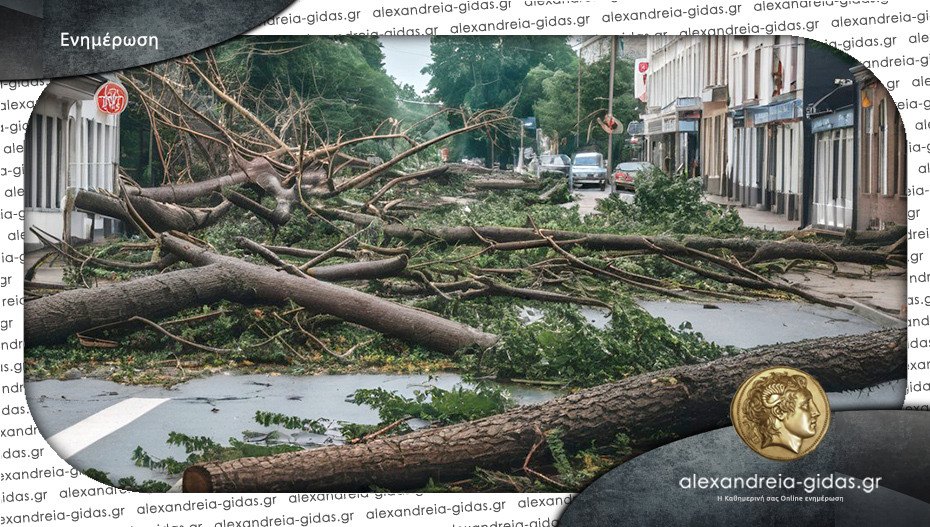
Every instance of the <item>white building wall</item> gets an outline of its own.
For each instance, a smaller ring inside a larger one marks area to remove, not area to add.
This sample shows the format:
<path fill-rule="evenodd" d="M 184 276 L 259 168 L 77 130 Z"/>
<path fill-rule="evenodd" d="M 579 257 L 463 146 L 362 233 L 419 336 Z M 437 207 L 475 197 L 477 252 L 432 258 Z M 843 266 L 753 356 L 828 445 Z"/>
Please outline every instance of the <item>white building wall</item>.
<path fill-rule="evenodd" d="M 68 187 L 84 189 L 103 189 L 113 192 L 116 188 L 116 179 L 119 162 L 119 117 L 98 112 L 93 100 L 77 101 L 43 94 L 36 105 L 26 137 L 26 155 L 30 157 L 26 164 L 25 184 L 27 188 L 25 208 L 27 225 L 37 227 L 57 237 L 63 236 L 63 211 L 64 197 Z M 71 235 L 86 239 L 91 238 L 91 228 L 103 229 L 103 218 L 92 219 L 88 214 L 76 212 L 72 216 Z M 34 234 L 27 229 L 25 243 L 32 248 L 41 244 Z M 53 133 L 49 134 L 49 122 Z"/>
<path fill-rule="evenodd" d="M 703 88 L 704 72 L 704 43 L 702 37 L 664 36 L 648 36 L 647 41 L 647 54 L 650 72 L 647 82 L 647 105 L 650 111 L 656 111 L 675 101 L 678 97 L 700 97 Z"/>

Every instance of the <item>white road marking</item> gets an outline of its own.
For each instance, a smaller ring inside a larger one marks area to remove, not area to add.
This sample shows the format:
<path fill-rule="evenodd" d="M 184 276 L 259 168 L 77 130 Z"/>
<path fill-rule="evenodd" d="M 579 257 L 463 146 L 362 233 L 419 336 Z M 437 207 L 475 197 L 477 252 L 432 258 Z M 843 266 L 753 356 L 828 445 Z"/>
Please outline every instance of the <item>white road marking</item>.
<path fill-rule="evenodd" d="M 111 433 L 127 425 L 170 399 L 148 398 L 130 398 L 94 414 L 47 439 L 51 447 L 65 460 L 76 454 Z"/>

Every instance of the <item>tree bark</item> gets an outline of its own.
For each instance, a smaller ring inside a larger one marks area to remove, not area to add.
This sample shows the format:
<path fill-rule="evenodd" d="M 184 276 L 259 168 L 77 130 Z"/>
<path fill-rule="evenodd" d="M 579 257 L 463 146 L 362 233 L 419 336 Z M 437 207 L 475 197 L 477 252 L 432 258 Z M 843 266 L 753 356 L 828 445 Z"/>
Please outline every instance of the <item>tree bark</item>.
<path fill-rule="evenodd" d="M 70 335 L 103 325 L 123 321 L 132 316 L 139 316 L 149 319 L 158 319 L 191 307 L 213 303 L 225 299 L 245 302 L 249 299 L 243 293 L 243 288 L 239 278 L 232 269 L 216 265 L 180 270 L 89 289 L 75 289 L 44 297 L 25 303 L 25 342 L 30 347 L 55 344 L 66 340 Z"/>
<path fill-rule="evenodd" d="M 879 247 L 889 245 L 897 241 L 902 237 L 907 236 L 907 227 L 902 225 L 896 225 L 888 229 L 872 231 L 856 231 L 849 228 L 845 233 L 843 241 L 843 245 L 867 245 Z"/>
<path fill-rule="evenodd" d="M 476 468 L 506 470 L 520 468 L 541 433 L 559 430 L 566 446 L 573 449 L 610 444 L 620 432 L 628 435 L 636 447 L 656 446 L 655 434 L 685 436 L 729 425 L 729 405 L 738 386 L 755 372 L 774 365 L 796 367 L 814 376 L 827 391 L 859 389 L 906 376 L 906 331 L 900 328 L 862 335 L 824 338 L 762 347 L 737 355 L 698 365 L 684 366 L 642 375 L 582 391 L 544 403 L 525 406 L 485 419 L 375 440 L 368 443 L 328 447 L 267 457 L 208 463 L 189 468 L 184 475 L 183 485 L 185 492 L 319 492 L 367 489 L 373 486 L 398 490 L 422 487 L 430 480 L 448 481 L 473 475 Z"/>
<path fill-rule="evenodd" d="M 406 267 L 408 260 L 407 255 L 399 255 L 394 257 L 371 261 L 343 263 L 320 267 L 314 267 L 306 270 L 306 274 L 317 279 L 331 282 L 340 281 L 367 280 L 378 279 L 395 276 L 403 271 Z"/>
<path fill-rule="evenodd" d="M 190 183 L 186 183 L 147 188 L 135 187 L 127 187 L 126 192 L 131 196 L 139 196 L 163 203 L 189 203 L 201 198 L 209 196 L 214 192 L 222 194 L 226 188 L 237 186 L 249 183 L 256 183 L 277 196 L 276 189 L 271 188 L 271 179 L 277 181 L 280 188 L 280 176 L 268 160 L 259 157 L 249 161 L 239 158 L 235 160 L 229 174 L 216 178 Z M 321 171 L 316 170 L 305 173 L 302 178 L 305 193 L 311 193 L 315 187 L 323 182 L 324 175 Z"/>
<path fill-rule="evenodd" d="M 467 182 L 466 186 L 472 188 L 482 190 L 535 190 L 539 189 L 539 181 L 516 179 L 474 179 Z"/>
<path fill-rule="evenodd" d="M 232 203 L 225 201 L 213 208 L 195 208 L 160 202 L 136 195 L 130 195 L 129 201 L 148 226 L 156 232 L 163 232 L 171 230 L 190 232 L 208 227 L 219 221 L 231 209 Z M 135 223 L 121 200 L 101 193 L 78 189 L 73 202 L 75 208 L 121 220 L 130 225 Z"/>
<path fill-rule="evenodd" d="M 136 316 L 151 319 L 165 316 L 184 309 L 225 299 L 242 303 L 282 304 L 289 300 L 315 313 L 328 314 L 403 340 L 445 353 L 451 353 L 468 348 L 487 348 L 495 344 L 499 337 L 427 312 L 309 277 L 298 277 L 279 272 L 273 268 L 256 265 L 238 259 L 217 254 L 171 235 L 162 235 L 162 247 L 170 253 L 199 267 L 90 289 L 72 290 L 28 302 L 25 308 L 26 319 L 25 340 L 31 346 L 52 344 L 63 341 L 71 334 Z M 369 269 L 359 269 L 366 264 L 348 264 L 311 269 L 314 276 L 345 280 L 363 279 L 373 266 L 368 262 Z M 403 268 L 406 264 L 406 255 L 386 261 L 388 266 Z"/>
<path fill-rule="evenodd" d="M 800 242 L 776 242 L 742 238 L 686 237 L 680 241 L 671 238 L 630 235 L 597 234 L 569 231 L 542 229 L 541 232 L 557 241 L 580 240 L 580 245 L 592 250 L 604 250 L 657 252 L 654 246 L 662 248 L 666 254 L 685 256 L 689 253 L 682 248 L 702 250 L 726 249 L 742 255 L 752 255 L 748 263 L 756 263 L 778 259 L 807 259 L 833 262 L 840 261 L 872 265 L 888 264 L 887 255 L 874 251 L 849 249 L 832 244 L 816 244 Z M 440 227 L 428 229 L 411 228 L 400 224 L 383 225 L 384 234 L 414 242 L 441 240 L 451 244 L 486 245 L 482 238 L 496 242 L 511 242 L 540 240 L 534 229 L 505 227 Z M 331 213 L 332 218 L 364 223 L 363 215 L 348 215 Z"/>

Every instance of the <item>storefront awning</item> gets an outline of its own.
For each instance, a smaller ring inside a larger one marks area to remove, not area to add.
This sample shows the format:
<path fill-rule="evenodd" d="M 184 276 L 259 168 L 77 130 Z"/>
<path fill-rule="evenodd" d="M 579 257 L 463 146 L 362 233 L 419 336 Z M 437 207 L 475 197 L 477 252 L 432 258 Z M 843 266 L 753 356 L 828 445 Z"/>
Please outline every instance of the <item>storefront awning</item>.
<path fill-rule="evenodd" d="M 824 132 L 835 129 L 851 127 L 854 125 L 854 112 L 853 108 L 847 108 L 830 114 L 815 118 L 811 120 L 811 129 L 812 133 Z"/>
<path fill-rule="evenodd" d="M 759 126 L 764 124 L 782 121 L 795 120 L 803 118 L 804 114 L 801 99 L 790 100 L 759 107 L 749 107 L 745 108 L 746 126 Z"/>

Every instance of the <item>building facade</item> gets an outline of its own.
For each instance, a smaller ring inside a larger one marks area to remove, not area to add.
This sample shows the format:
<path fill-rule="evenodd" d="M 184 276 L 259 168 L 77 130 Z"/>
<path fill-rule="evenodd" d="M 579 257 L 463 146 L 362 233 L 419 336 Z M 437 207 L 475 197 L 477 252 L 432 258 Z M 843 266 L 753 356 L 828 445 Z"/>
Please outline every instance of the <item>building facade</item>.
<path fill-rule="evenodd" d="M 682 172 L 696 177 L 700 175 L 699 131 L 701 118 L 703 83 L 705 67 L 704 48 L 704 39 L 699 37 L 650 36 L 646 38 L 649 73 L 646 88 L 646 112 L 642 115 L 645 143 L 644 147 L 646 160 L 668 172 Z"/>
<path fill-rule="evenodd" d="M 25 135 L 24 155 L 26 223 L 59 237 L 69 230 L 72 237 L 80 241 L 93 239 L 95 235 L 107 235 L 119 228 L 116 220 L 94 216 L 76 211 L 70 215 L 70 229 L 65 228 L 64 202 L 68 188 L 116 190 L 119 159 L 119 116 L 105 114 L 97 110 L 93 95 L 99 86 L 112 79 L 103 75 L 90 75 L 52 80 L 37 102 Z M 27 251 L 42 246 L 33 233 L 27 231 L 25 240 Z"/>
<path fill-rule="evenodd" d="M 802 174 L 801 158 L 803 130 L 803 104 L 805 80 L 805 49 L 803 39 L 789 36 L 753 36 L 730 38 L 730 48 L 729 111 L 733 118 L 733 155 L 736 162 L 732 165 L 729 196 L 744 206 L 752 206 L 784 215 L 791 220 L 799 220 L 802 204 L 800 199 Z"/>
<path fill-rule="evenodd" d="M 888 222 L 903 222 L 906 216 L 905 143 L 902 122 L 888 93 L 867 69 L 854 66 L 853 58 L 821 43 L 789 35 L 782 36 L 694 37 L 647 36 L 648 76 L 646 82 L 647 108 L 637 129 L 644 144 L 644 158 L 665 170 L 701 178 L 707 193 L 728 198 L 733 204 L 770 211 L 803 226 L 834 230 L 880 228 Z"/>
<path fill-rule="evenodd" d="M 855 64 L 855 60 L 827 45 L 814 41 L 805 41 L 804 144 L 804 164 L 802 225 L 831 230 L 842 230 L 854 228 L 854 183 L 856 169 L 853 150 L 853 124 L 855 117 L 855 89 L 850 68 Z"/>
<path fill-rule="evenodd" d="M 700 162 L 704 188 L 710 193 L 722 196 L 732 196 L 732 189 L 729 179 L 728 163 L 730 158 L 729 151 L 729 138 L 732 132 L 732 121 L 729 117 L 728 106 L 729 95 L 728 90 L 730 61 L 729 52 L 731 39 L 727 37 L 714 36 L 706 38 L 703 44 L 705 57 L 704 64 L 700 131 Z"/>
<path fill-rule="evenodd" d="M 856 228 L 860 230 L 885 228 L 889 223 L 904 225 L 907 220 L 907 205 L 906 158 L 907 144 L 903 122 L 888 91 L 870 70 L 862 66 L 857 66 L 851 69 L 856 82 L 858 117 L 856 125 L 856 163 L 858 170 L 858 180 L 856 216 Z"/>

